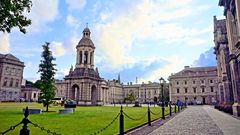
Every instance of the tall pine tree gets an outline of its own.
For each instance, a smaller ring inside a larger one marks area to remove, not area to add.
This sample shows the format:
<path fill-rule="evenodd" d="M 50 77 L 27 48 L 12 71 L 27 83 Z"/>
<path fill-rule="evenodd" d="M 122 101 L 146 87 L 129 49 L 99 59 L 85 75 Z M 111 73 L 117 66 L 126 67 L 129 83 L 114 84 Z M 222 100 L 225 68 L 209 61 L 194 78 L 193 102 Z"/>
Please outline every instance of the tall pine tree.
<path fill-rule="evenodd" d="M 40 77 L 40 88 L 42 93 L 41 98 L 43 98 L 44 99 L 43 102 L 46 107 L 46 111 L 48 111 L 49 104 L 51 104 L 51 102 L 55 95 L 54 77 L 55 73 L 56 73 L 56 69 L 53 67 L 57 65 L 52 62 L 56 60 L 55 59 L 52 55 L 52 52 L 51 52 L 49 47 L 50 43 L 46 42 L 43 46 L 42 44 L 43 49 L 42 56 L 41 54 L 42 60 L 40 62 L 39 67 L 39 71 L 41 76 Z"/>

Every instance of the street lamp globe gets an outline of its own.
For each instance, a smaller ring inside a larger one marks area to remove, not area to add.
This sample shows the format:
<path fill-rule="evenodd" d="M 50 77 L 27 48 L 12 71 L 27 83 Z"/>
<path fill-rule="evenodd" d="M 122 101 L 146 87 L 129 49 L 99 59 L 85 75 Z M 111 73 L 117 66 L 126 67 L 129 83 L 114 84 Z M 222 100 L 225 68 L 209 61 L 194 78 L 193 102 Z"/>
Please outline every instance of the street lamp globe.
<path fill-rule="evenodd" d="M 161 85 L 162 84 L 163 84 L 165 80 L 161 77 L 159 80 Z"/>

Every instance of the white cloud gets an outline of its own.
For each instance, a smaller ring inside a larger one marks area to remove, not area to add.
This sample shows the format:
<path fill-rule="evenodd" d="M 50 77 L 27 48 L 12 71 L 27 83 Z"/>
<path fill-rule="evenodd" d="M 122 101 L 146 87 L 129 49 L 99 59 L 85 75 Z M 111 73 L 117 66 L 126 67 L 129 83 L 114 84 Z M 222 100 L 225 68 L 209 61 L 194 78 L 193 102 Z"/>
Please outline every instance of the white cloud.
<path fill-rule="evenodd" d="M 69 71 L 69 69 L 65 68 L 59 68 L 61 69 L 57 69 L 57 71 L 55 75 L 56 80 L 57 79 L 61 79 L 65 76 L 68 75 Z"/>
<path fill-rule="evenodd" d="M 81 25 L 81 21 L 75 18 L 74 19 L 74 15 L 73 17 L 70 13 L 68 16 L 67 14 L 66 20 L 66 24 L 69 26 L 73 27 L 73 30 L 76 30 L 74 31 L 78 30 L 79 26 Z"/>
<path fill-rule="evenodd" d="M 82 9 L 85 5 L 86 4 L 86 0 L 67 0 L 65 1 L 68 5 L 68 9 L 71 10 L 78 10 Z"/>
<path fill-rule="evenodd" d="M 9 34 L 5 33 L 4 34 L 0 34 L 0 53 L 5 53 L 3 54 L 8 53 L 10 52 L 10 47 Z"/>
<path fill-rule="evenodd" d="M 132 46 L 136 40 L 157 40 L 158 42 L 179 43 L 185 44 L 192 43 L 196 43 L 197 45 L 205 43 L 202 39 L 197 39 L 194 37 L 202 33 L 200 29 L 193 28 L 179 24 L 178 20 L 195 14 L 197 9 L 202 11 L 205 8 L 194 9 L 192 5 L 192 0 L 175 0 L 155 1 L 145 0 L 141 3 L 139 3 L 132 7 L 130 12 L 123 13 L 119 15 L 111 15 L 111 11 L 108 13 L 105 12 L 101 14 L 101 20 L 105 20 L 109 18 L 109 17 L 113 17 L 113 19 L 108 19 L 111 21 L 106 22 L 102 22 L 95 25 L 96 29 L 97 35 L 96 43 L 104 56 L 102 56 L 104 61 L 113 69 L 120 68 L 127 65 L 130 66 L 135 63 L 136 60 L 131 56 Z"/>
<path fill-rule="evenodd" d="M 46 24 L 55 20 L 57 17 L 59 11 L 58 10 L 58 0 L 33 0 L 33 5 L 31 11 L 29 15 L 29 17 L 32 21 L 32 23 L 29 28 L 28 31 L 38 32 L 43 30 L 43 29 L 45 30 L 43 31 L 50 30 L 46 28 Z"/>
<path fill-rule="evenodd" d="M 23 63 L 25 63 L 25 66 L 23 74 L 24 79 L 29 80 L 33 82 L 34 82 L 40 79 L 40 74 L 36 72 L 38 72 L 38 68 L 39 64 L 38 66 L 39 63 L 32 63 L 31 61 L 27 61 Z M 33 74 L 28 74 L 31 73 Z"/>
<path fill-rule="evenodd" d="M 63 47 L 62 43 L 60 42 L 53 41 L 52 44 L 51 48 L 52 47 L 53 54 L 55 57 L 59 57 L 64 55 L 65 53 L 65 49 Z"/>
<path fill-rule="evenodd" d="M 191 46 L 202 45 L 206 44 L 208 42 L 206 40 L 199 38 L 192 38 L 188 40 L 187 43 L 187 44 Z"/>
<path fill-rule="evenodd" d="M 172 56 L 166 59 L 166 61 L 167 59 L 169 63 L 165 65 L 164 66 L 152 71 L 147 75 L 144 77 L 139 78 L 140 80 L 145 82 L 155 80 L 153 81 L 157 81 L 160 77 L 162 77 L 166 80 L 169 78 L 167 77 L 171 75 L 171 73 L 178 72 L 180 71 L 178 70 L 184 67 L 184 61 L 179 58 L 179 56 Z"/>
<path fill-rule="evenodd" d="M 103 20 L 103 22 L 107 20 L 107 19 L 111 17 L 112 13 L 106 12 L 102 13 L 100 13 L 100 18 L 102 22 Z"/>
<path fill-rule="evenodd" d="M 72 15 L 68 15 L 66 21 L 66 22 L 69 26 L 73 26 L 76 22 Z"/>

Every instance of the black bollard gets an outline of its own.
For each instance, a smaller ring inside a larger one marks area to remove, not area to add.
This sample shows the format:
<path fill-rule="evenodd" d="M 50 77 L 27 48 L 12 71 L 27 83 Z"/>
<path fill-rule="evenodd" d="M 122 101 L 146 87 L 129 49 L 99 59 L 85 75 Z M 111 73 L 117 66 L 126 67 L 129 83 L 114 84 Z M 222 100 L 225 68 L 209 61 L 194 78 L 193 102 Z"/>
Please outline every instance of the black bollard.
<path fill-rule="evenodd" d="M 170 117 L 172 114 L 172 110 L 171 103 L 169 104 L 170 110 Z"/>
<path fill-rule="evenodd" d="M 162 103 L 162 104 L 162 119 L 165 119 L 165 113 L 164 110 L 165 112 L 164 103 Z"/>
<path fill-rule="evenodd" d="M 151 120 L 150 111 L 149 104 L 148 106 L 148 126 L 151 126 Z"/>
<path fill-rule="evenodd" d="M 124 117 L 122 108 L 122 104 L 121 106 L 120 115 L 120 135 L 124 135 Z"/>
<path fill-rule="evenodd" d="M 26 107 L 24 115 L 25 116 L 22 121 L 23 122 L 20 122 L 24 124 L 22 129 L 20 131 L 20 135 L 29 135 L 30 131 L 28 128 L 27 124 L 30 123 L 29 119 L 27 118 L 29 114 L 28 107 Z"/>
<path fill-rule="evenodd" d="M 176 114 L 177 111 L 177 107 L 175 103 L 175 107 L 174 110 Z"/>

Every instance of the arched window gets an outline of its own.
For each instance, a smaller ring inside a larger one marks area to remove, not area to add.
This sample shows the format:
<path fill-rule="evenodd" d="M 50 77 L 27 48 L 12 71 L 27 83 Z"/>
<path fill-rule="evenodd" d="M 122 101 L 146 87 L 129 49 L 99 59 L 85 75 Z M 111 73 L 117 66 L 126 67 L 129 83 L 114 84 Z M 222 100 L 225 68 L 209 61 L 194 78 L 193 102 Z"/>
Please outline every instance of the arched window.
<path fill-rule="evenodd" d="M 13 85 L 13 78 L 11 78 L 10 85 L 8 86 L 12 87 Z"/>
<path fill-rule="evenodd" d="M 87 50 L 84 54 L 84 64 L 87 64 L 88 54 Z"/>

